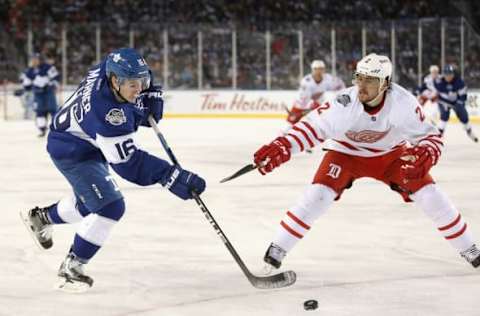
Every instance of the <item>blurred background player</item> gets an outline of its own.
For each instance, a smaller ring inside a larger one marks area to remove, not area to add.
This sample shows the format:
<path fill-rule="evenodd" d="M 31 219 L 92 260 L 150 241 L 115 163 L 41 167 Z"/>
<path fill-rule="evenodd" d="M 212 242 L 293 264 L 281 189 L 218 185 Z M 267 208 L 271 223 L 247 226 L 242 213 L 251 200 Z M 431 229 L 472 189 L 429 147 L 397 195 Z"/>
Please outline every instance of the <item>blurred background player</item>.
<path fill-rule="evenodd" d="M 325 71 L 325 63 L 321 60 L 314 60 L 311 64 L 311 74 L 306 75 L 301 81 L 298 92 L 298 96 L 288 114 L 287 119 L 288 123 L 287 130 L 294 124 L 300 120 L 306 113 L 318 107 L 321 103 L 325 101 L 325 92 L 330 91 L 336 91 L 345 88 L 343 81 L 339 78 L 333 76 Z"/>
<path fill-rule="evenodd" d="M 440 71 L 438 65 L 431 65 L 429 68 L 429 74 L 424 77 L 422 85 L 418 88 L 416 92 L 418 101 L 423 107 L 424 112 L 427 118 L 434 124 L 437 117 L 438 109 L 437 99 L 438 101 L 438 95 L 434 85 L 434 81 L 440 81 Z"/>
<path fill-rule="evenodd" d="M 467 88 L 462 78 L 461 78 L 455 73 L 455 69 L 453 65 L 446 65 L 443 71 L 443 76 L 438 80 L 434 81 L 434 88 L 436 89 L 438 96 L 438 100 L 440 115 L 440 121 L 438 125 L 441 134 L 443 135 L 445 131 L 450 115 L 450 110 L 453 109 L 461 123 L 462 123 L 467 134 L 474 142 L 478 142 L 477 136 L 475 135 L 469 122 L 469 115 L 466 109 L 467 92 Z"/>
<path fill-rule="evenodd" d="M 205 181 L 195 174 L 175 166 L 142 150 L 136 139 L 135 134 L 140 126 L 151 127 L 147 119 L 150 114 L 158 122 L 163 116 L 163 106 L 162 91 L 151 83 L 151 73 L 143 57 L 132 48 L 124 48 L 113 52 L 100 64 L 90 69 L 86 77 L 75 92 L 66 102 L 54 118 L 48 138 L 47 149 L 54 164 L 67 180 L 73 189 L 72 193 L 50 206 L 41 208 L 37 207 L 21 214 L 36 242 L 44 249 L 52 248 L 52 226 L 57 224 L 72 223 L 79 223 L 71 248 L 57 273 L 60 278 L 59 289 L 76 292 L 85 290 L 92 286 L 94 280 L 84 273 L 83 268 L 102 246 L 113 228 L 125 212 L 124 198 L 108 169 L 109 165 L 115 172 L 128 181 L 144 186 L 159 183 L 182 199 L 192 199 L 192 190 L 200 194 L 205 190 Z"/>
<path fill-rule="evenodd" d="M 47 130 L 48 120 L 48 115 L 53 117 L 57 110 L 56 89 L 59 84 L 60 76 L 54 65 L 45 62 L 40 54 L 36 53 L 32 56 L 30 63 L 30 67 L 25 70 L 21 77 L 23 86 L 26 91 L 33 91 L 34 110 L 36 115 L 35 119 L 36 125 L 40 132 L 39 135 L 41 137 L 45 136 Z"/>
<path fill-rule="evenodd" d="M 438 98 L 437 92 L 434 85 L 434 81 L 440 81 L 440 73 L 438 65 L 431 65 L 429 69 L 429 74 L 424 77 L 422 85 L 418 88 L 418 96 L 417 98 L 420 104 L 423 105 L 428 101 L 435 103 Z"/>
<path fill-rule="evenodd" d="M 471 264 L 475 267 L 480 266 L 480 251 L 474 243 L 468 227 L 458 210 L 444 193 L 435 183 L 429 173 L 430 168 L 438 162 L 443 146 L 438 130 L 425 119 L 422 109 L 414 96 L 401 86 L 390 82 L 392 73 L 392 65 L 388 57 L 370 53 L 358 62 L 354 76 L 354 86 L 339 92 L 334 100 L 327 102 L 294 125 L 288 133 L 261 147 L 254 155 L 254 162 L 263 175 L 291 159 L 291 155 L 305 150 L 328 139 L 333 140 L 325 146 L 327 151 L 312 181 L 296 205 L 290 208 L 281 222 L 276 235 L 266 252 L 264 260 L 268 265 L 279 268 L 285 256 L 310 229 L 316 219 L 323 214 L 341 195 L 344 190 L 351 187 L 355 180 L 364 177 L 373 178 L 383 182 L 402 196 L 405 202 L 413 201 L 433 222 L 435 226 L 454 249 Z"/>

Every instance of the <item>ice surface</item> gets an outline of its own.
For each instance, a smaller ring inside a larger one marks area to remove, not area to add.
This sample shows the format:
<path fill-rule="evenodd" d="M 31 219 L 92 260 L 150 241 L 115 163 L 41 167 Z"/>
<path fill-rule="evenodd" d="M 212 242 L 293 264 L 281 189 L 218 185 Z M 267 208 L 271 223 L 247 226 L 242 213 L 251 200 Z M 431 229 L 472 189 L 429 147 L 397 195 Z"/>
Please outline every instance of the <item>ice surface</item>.
<path fill-rule="evenodd" d="M 55 226 L 53 249 L 43 253 L 36 247 L 17 214 L 22 209 L 50 204 L 69 192 L 69 186 L 52 164 L 45 150 L 45 139 L 37 139 L 33 123 L 29 121 L 0 122 L 0 202 L 2 209 L 0 220 L 0 315 L 120 315 L 216 315 L 356 315 L 436 315 L 480 315 L 480 271 L 473 269 L 442 239 L 429 219 L 413 206 L 405 204 L 398 195 L 382 184 L 369 180 L 358 181 L 314 226 L 310 232 L 285 259 L 283 267 L 297 271 L 298 281 L 293 287 L 275 290 L 257 290 L 249 284 L 212 228 L 194 202 L 183 202 L 159 186 L 139 187 L 117 178 L 126 199 L 127 211 L 105 245 L 87 267 L 87 271 L 96 281 L 90 292 L 77 296 L 52 290 L 57 270 L 69 247 L 74 233 L 73 226 Z M 254 272 L 261 271 L 263 254 L 287 208 L 293 204 L 311 179 L 321 159 L 322 151 L 300 155 L 265 178 L 255 171 L 224 184 L 220 180 L 250 162 L 252 154 L 259 146 L 275 137 L 284 123 L 278 120 L 202 120 L 170 119 L 161 123 L 161 128 L 182 165 L 206 177 L 209 186 L 202 198 L 249 268 Z M 433 168 L 433 176 L 461 211 L 475 235 L 480 237 L 480 145 L 472 143 L 459 125 L 448 125 L 446 137 L 447 147 L 439 165 Z M 159 142 L 151 130 L 142 128 L 140 139 L 147 150 L 165 157 Z M 308 299 L 317 299 L 320 307 L 315 311 L 303 311 L 303 302 Z"/>

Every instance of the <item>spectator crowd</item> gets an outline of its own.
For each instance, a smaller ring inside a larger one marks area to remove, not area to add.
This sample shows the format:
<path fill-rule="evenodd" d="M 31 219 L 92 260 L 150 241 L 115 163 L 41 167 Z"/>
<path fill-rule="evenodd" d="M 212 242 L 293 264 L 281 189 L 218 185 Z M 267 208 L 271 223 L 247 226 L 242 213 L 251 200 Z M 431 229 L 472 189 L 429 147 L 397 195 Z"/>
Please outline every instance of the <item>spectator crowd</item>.
<path fill-rule="evenodd" d="M 443 0 L 373 0 L 369 1 L 353 0 L 338 1 L 330 0 L 283 1 L 227 0 L 180 1 L 170 0 L 157 1 L 113 0 L 100 1 L 86 0 L 55 0 L 45 1 L 23 0 L 0 0 L 0 70 L 9 80 L 15 80 L 18 73 L 27 64 L 29 32 L 32 36 L 32 49 L 50 58 L 61 71 L 63 35 L 66 42 L 66 83 L 76 85 L 88 67 L 114 48 L 132 45 L 145 55 L 157 78 L 162 82 L 167 72 L 168 86 L 172 88 L 198 88 L 200 78 L 202 88 L 230 88 L 233 84 L 233 30 L 236 36 L 236 86 L 241 89 L 266 89 L 267 83 L 266 31 L 270 32 L 270 65 L 272 89 L 296 88 L 301 69 L 299 63 L 303 59 L 303 71 L 308 73 L 310 60 L 322 58 L 331 69 L 333 60 L 331 52 L 332 34 L 331 29 L 335 29 L 336 60 L 335 67 L 337 74 L 348 83 L 356 61 L 362 57 L 362 27 L 366 29 L 367 50 L 391 55 L 391 24 L 395 25 L 396 54 L 396 80 L 410 87 L 417 85 L 418 38 L 417 33 L 419 19 L 423 20 L 423 69 L 427 69 L 430 63 L 440 63 L 440 18 L 452 18 L 451 38 L 460 39 L 459 13 Z M 480 55 L 478 34 L 468 27 L 466 34 L 469 39 L 465 41 L 465 69 L 469 69 L 467 79 L 480 87 Z M 447 61 L 459 65 L 460 44 L 449 45 L 446 57 Z M 165 50 L 168 46 L 168 69 L 165 63 Z M 202 53 L 199 58 L 199 36 L 202 36 L 201 45 Z M 299 40 L 303 45 L 303 56 L 300 56 Z"/>

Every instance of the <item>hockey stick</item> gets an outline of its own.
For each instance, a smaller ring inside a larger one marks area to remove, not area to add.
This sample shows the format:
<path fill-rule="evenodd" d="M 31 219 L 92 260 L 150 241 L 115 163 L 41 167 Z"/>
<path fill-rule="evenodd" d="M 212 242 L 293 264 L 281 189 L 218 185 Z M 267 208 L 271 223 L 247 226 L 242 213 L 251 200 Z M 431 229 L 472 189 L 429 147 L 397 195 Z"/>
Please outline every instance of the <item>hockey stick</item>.
<path fill-rule="evenodd" d="M 238 177 L 242 175 L 258 168 L 258 166 L 254 164 L 248 164 L 240 169 L 230 176 L 227 177 L 221 180 L 220 183 L 223 183 L 229 181 Z"/>
<path fill-rule="evenodd" d="M 294 284 L 296 280 L 296 275 L 294 271 L 288 271 L 269 276 L 262 277 L 253 275 L 246 266 L 224 233 L 221 229 L 200 197 L 194 192 L 192 192 L 194 199 L 207 219 L 223 242 L 226 247 L 237 263 L 246 277 L 255 288 L 262 289 L 269 289 L 285 287 Z M 149 116 L 148 120 L 153 129 L 170 159 L 176 166 L 180 167 L 179 163 L 158 127 L 152 116 Z"/>

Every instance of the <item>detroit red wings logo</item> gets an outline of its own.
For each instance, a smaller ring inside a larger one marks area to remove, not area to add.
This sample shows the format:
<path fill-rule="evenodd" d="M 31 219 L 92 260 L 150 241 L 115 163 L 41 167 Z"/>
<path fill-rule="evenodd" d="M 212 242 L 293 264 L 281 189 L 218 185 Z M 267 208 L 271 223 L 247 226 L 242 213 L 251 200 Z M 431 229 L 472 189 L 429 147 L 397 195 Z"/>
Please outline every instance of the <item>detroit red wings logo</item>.
<path fill-rule="evenodd" d="M 346 137 L 355 142 L 364 143 L 373 143 L 378 141 L 385 137 L 389 132 L 390 130 L 389 128 L 388 130 L 383 132 L 368 130 L 366 130 L 358 132 L 352 131 L 348 131 L 345 133 Z"/>

